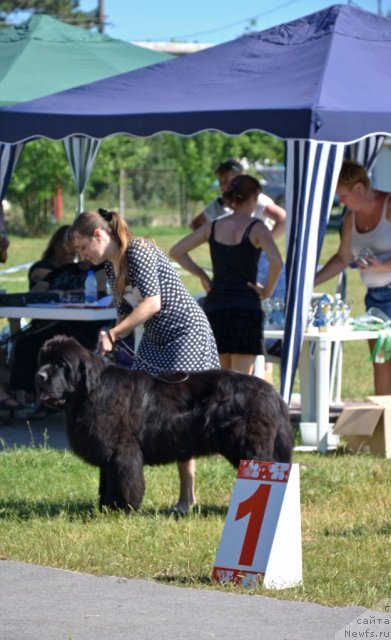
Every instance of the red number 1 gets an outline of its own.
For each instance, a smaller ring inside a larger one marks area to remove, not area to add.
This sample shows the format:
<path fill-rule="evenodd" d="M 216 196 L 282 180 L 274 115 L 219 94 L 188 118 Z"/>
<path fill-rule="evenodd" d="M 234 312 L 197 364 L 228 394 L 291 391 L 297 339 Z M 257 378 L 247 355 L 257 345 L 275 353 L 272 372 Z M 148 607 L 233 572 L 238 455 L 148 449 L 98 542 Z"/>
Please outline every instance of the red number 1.
<path fill-rule="evenodd" d="M 251 566 L 253 563 L 254 556 L 259 535 L 261 529 L 266 507 L 268 501 L 271 485 L 269 484 L 260 484 L 256 491 L 247 499 L 239 504 L 235 520 L 239 520 L 249 514 L 250 516 L 246 533 L 244 539 L 240 557 L 239 564 L 244 565 Z"/>

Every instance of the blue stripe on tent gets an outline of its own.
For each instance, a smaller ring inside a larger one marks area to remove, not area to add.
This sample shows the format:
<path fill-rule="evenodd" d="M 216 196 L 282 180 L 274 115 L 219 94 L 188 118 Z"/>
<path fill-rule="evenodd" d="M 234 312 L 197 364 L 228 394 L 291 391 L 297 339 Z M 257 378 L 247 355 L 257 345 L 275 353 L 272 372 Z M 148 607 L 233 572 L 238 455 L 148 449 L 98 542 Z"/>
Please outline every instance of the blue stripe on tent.
<path fill-rule="evenodd" d="M 84 190 L 94 165 L 101 141 L 96 139 L 92 139 L 84 136 L 72 136 L 64 139 L 64 147 L 78 193 L 77 214 L 81 213 L 84 208 Z"/>
<path fill-rule="evenodd" d="M 10 144 L 0 143 L 0 202 L 2 201 L 5 195 L 14 170 L 18 161 L 21 151 L 23 147 L 23 143 L 12 145 Z"/>
<path fill-rule="evenodd" d="M 345 158 L 355 160 L 364 166 L 369 174 L 371 173 L 378 155 L 386 137 L 383 135 L 371 135 L 357 142 L 346 146 Z"/>
<path fill-rule="evenodd" d="M 289 402 L 305 329 L 319 253 L 332 204 L 337 181 L 343 158 L 344 145 L 306 140 L 288 140 L 286 144 L 287 188 L 287 255 L 286 266 L 287 278 L 286 301 L 285 334 L 283 345 L 282 362 L 281 392 L 285 400 Z"/>
<path fill-rule="evenodd" d="M 322 194 L 321 211 L 327 214 L 322 216 L 319 225 L 318 243 L 317 254 L 317 263 L 318 265 L 324 237 L 326 231 L 328 222 L 331 214 L 332 202 L 334 198 L 334 193 L 332 193 L 332 200 L 330 204 L 330 190 L 324 189 Z M 326 183 L 331 184 L 331 183 L 336 185 L 334 168 L 337 161 L 337 147 L 333 145 L 329 150 L 329 153 L 325 177 Z"/>

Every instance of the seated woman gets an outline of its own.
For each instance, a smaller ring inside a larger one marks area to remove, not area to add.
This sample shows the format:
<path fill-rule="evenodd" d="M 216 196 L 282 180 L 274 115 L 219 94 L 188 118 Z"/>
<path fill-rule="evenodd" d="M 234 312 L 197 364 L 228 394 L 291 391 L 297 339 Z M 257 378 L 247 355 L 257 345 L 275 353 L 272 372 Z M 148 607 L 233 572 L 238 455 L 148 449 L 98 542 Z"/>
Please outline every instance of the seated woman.
<path fill-rule="evenodd" d="M 98 288 L 98 297 L 105 295 L 106 289 L 106 278 L 103 264 L 95 266 L 88 261 L 74 262 L 64 265 L 51 271 L 44 277 L 33 287 L 32 291 L 45 292 L 47 291 L 59 293 L 60 297 L 74 296 L 84 300 L 84 286 L 88 271 L 91 270 L 95 272 Z"/>
<path fill-rule="evenodd" d="M 65 244 L 65 238 L 69 225 L 63 225 L 55 231 L 42 255 L 41 259 L 32 264 L 28 272 L 28 276 L 29 290 L 35 290 L 35 285 L 48 275 L 52 270 L 67 264 L 74 262 L 74 254 L 69 251 Z"/>
<path fill-rule="evenodd" d="M 75 258 L 73 253 L 69 252 L 65 244 L 65 237 L 70 225 L 61 225 L 53 234 L 49 241 L 47 246 L 40 259 L 33 263 L 30 268 L 27 275 L 30 290 L 44 291 L 46 288 L 39 288 L 39 283 L 54 270 L 68 264 L 73 263 Z M 24 407 L 1 387 L 0 390 L 0 409 L 7 410 L 12 413 Z M 36 328 L 42 324 L 40 321 L 33 321 L 29 327 Z M 13 363 L 11 370 L 16 366 Z"/>
<path fill-rule="evenodd" d="M 103 327 L 107 327 L 107 321 L 49 321 L 33 320 L 24 334 L 15 341 L 11 366 L 10 389 L 15 390 L 23 390 L 29 394 L 35 394 L 35 384 L 34 380 L 37 367 L 37 359 L 39 350 L 45 341 L 55 335 L 62 334 L 75 337 L 82 345 L 89 349 L 94 349 L 97 343 L 99 332 Z M 104 295 L 106 290 L 106 279 L 103 265 L 92 266 L 88 261 L 69 263 L 52 270 L 33 287 L 33 291 L 55 291 L 62 295 L 67 294 L 76 295 L 84 291 L 84 283 L 89 269 L 93 269 L 96 274 L 98 285 L 98 295 Z M 44 405 L 38 405 L 29 417 L 31 419 L 42 419 L 50 412 Z"/>

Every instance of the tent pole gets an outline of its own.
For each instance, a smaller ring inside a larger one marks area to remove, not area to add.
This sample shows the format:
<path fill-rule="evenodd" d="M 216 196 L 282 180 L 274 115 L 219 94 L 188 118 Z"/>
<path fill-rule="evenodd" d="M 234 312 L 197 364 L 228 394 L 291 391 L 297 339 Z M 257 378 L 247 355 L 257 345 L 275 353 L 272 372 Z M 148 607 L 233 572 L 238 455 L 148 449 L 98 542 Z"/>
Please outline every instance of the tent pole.
<path fill-rule="evenodd" d="M 84 211 L 84 193 L 83 191 L 78 194 L 78 199 L 76 216 L 79 215 L 80 215 L 80 213 Z"/>

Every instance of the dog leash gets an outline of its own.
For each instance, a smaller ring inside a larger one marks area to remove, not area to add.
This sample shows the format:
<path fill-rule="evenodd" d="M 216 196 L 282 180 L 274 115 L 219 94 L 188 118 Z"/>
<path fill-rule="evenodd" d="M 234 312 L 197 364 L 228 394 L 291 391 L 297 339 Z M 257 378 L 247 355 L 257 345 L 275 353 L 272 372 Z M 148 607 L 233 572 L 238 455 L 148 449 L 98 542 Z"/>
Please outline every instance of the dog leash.
<path fill-rule="evenodd" d="M 122 338 L 118 338 L 115 342 L 113 341 L 109 331 L 105 332 L 109 339 L 113 348 L 113 351 L 117 350 L 134 359 L 139 361 L 145 367 L 145 371 L 155 379 L 168 384 L 177 384 L 185 382 L 189 379 L 189 374 L 185 373 L 180 379 L 176 380 L 170 380 L 150 372 L 148 368 L 152 368 L 160 372 L 163 370 L 149 363 L 139 356 Z M 181 372 L 173 372 L 174 374 Z"/>

